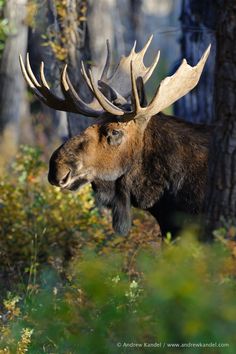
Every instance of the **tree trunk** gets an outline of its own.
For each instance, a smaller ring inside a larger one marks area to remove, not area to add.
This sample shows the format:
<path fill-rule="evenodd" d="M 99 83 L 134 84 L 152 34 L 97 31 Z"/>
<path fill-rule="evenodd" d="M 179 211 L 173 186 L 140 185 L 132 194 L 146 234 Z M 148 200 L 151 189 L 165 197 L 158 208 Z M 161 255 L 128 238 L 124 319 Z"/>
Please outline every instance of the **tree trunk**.
<path fill-rule="evenodd" d="M 7 159 L 15 154 L 17 148 L 19 137 L 19 125 L 22 114 L 26 109 L 26 100 L 24 100 L 25 92 L 25 84 L 21 74 L 19 63 L 16 59 L 20 53 L 25 56 L 27 41 L 27 28 L 24 22 L 26 14 L 26 8 L 27 0 L 7 0 L 4 15 L 8 19 L 11 32 L 6 41 L 0 66 L 0 80 L 1 84 L 0 91 L 0 129 L 1 139 L 0 148 L 5 159 Z"/>
<path fill-rule="evenodd" d="M 93 71 L 96 79 L 99 79 L 106 59 L 106 40 L 109 39 L 112 47 L 113 43 L 113 21 L 112 21 L 115 11 L 115 0 L 102 0 L 95 2 L 91 0 L 86 0 L 84 3 L 87 9 L 85 14 L 87 22 L 77 23 L 77 28 L 80 32 L 80 36 L 77 37 L 78 40 L 72 40 L 69 53 L 68 60 L 70 72 L 73 72 L 72 80 L 79 93 L 84 100 L 88 102 L 88 97 L 92 98 L 91 94 L 80 73 L 80 67 L 81 59 L 86 63 L 84 64 L 90 63 L 93 68 Z M 73 114 L 69 114 L 69 118 L 71 129 L 71 134 L 74 135 L 79 133 L 95 121 L 93 118 L 85 117 L 83 115 Z"/>
<path fill-rule="evenodd" d="M 61 66 L 67 61 L 69 75 L 74 86 L 85 101 L 91 96 L 90 92 L 81 76 L 80 69 L 81 60 L 94 66 L 96 77 L 99 71 L 100 75 L 104 64 L 106 55 L 106 39 L 110 39 L 112 45 L 114 32 L 112 19 L 114 17 L 116 2 L 115 0 L 101 0 L 97 2 L 89 0 L 68 0 L 66 4 L 62 4 L 57 0 L 50 0 L 48 4 L 50 9 L 53 27 L 58 42 L 61 46 L 66 51 L 66 55 L 64 59 L 57 61 Z M 67 113 L 69 136 L 78 134 L 95 120 L 84 116 L 80 114 Z M 60 6 L 64 7 L 64 12 L 66 12 L 66 17 L 63 17 L 63 12 L 60 12 Z"/>
<path fill-rule="evenodd" d="M 116 63 L 118 60 L 120 55 L 125 53 L 126 45 L 130 50 L 130 41 L 133 45 L 134 39 L 137 39 L 137 33 L 139 26 L 139 16 L 142 0 L 131 0 L 127 1 L 119 0 L 103 0 L 97 1 L 87 0 L 86 2 L 88 7 L 85 36 L 83 45 L 81 43 L 77 55 L 78 59 L 76 64 L 78 70 L 81 58 L 86 61 L 90 61 L 94 71 L 95 79 L 99 79 L 103 69 L 106 57 L 106 40 L 109 39 L 111 48 L 114 48 L 114 43 L 117 48 L 115 52 L 119 55 L 115 59 Z M 94 121 L 86 117 L 78 125 L 78 115 L 77 115 L 75 123 L 72 127 L 73 134 L 78 133 Z M 88 90 L 78 71 L 77 81 L 77 85 L 81 92 L 86 92 L 85 97 L 89 94 Z M 126 37 L 128 33 L 130 37 Z M 130 27 L 130 22 L 133 25 Z M 83 116 L 80 116 L 80 121 Z"/>
<path fill-rule="evenodd" d="M 182 30 L 181 45 L 181 57 L 186 58 L 191 65 L 195 65 L 199 60 L 201 55 L 210 43 L 212 44 L 211 53 L 209 57 L 200 81 L 195 90 L 191 91 L 188 95 L 184 96 L 181 100 L 177 101 L 174 107 L 174 111 L 175 115 L 185 118 L 189 121 L 196 123 L 211 123 L 214 115 L 213 106 L 214 76 L 215 52 L 215 40 L 216 18 L 215 14 L 216 10 L 216 2 L 209 0 L 202 1 L 196 0 L 183 0 L 182 5 L 181 18 L 180 16 Z M 179 66 L 180 62 L 177 63 Z"/>
<path fill-rule="evenodd" d="M 140 39 L 144 34 L 139 32 L 142 26 L 142 12 L 141 10 L 142 0 L 116 0 L 116 15 L 113 20 L 114 26 L 113 30 L 114 32 L 115 42 L 118 53 L 123 55 L 127 49 L 129 51 L 133 45 L 136 39 L 138 46 L 141 46 Z"/>
<path fill-rule="evenodd" d="M 213 136 L 213 140 L 210 152 L 210 163 L 209 192 L 206 201 L 206 210 L 208 218 L 209 229 L 212 230 L 222 225 L 223 220 L 231 221 L 235 222 L 236 216 L 236 112 L 236 46 L 235 42 L 236 34 L 236 5 L 235 0 L 219 0 L 217 3 L 218 7 L 217 24 L 217 30 L 216 34 L 217 38 L 216 68 L 215 77 L 216 88 L 215 91 L 215 106 L 216 110 L 215 121 L 215 131 Z"/>

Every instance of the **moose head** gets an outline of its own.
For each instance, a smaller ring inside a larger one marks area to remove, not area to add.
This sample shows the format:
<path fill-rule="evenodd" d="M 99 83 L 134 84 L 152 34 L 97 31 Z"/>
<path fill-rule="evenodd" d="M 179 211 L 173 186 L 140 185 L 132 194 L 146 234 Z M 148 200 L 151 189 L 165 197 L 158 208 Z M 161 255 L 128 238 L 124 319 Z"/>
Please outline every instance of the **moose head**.
<path fill-rule="evenodd" d="M 64 99 L 53 94 L 46 80 L 44 73 L 44 62 L 41 63 L 40 72 L 40 83 L 35 77 L 31 69 L 28 53 L 25 66 L 20 55 L 20 62 L 23 75 L 29 86 L 40 100 L 51 108 L 68 112 L 80 113 L 86 116 L 98 118 L 98 123 L 90 126 L 81 134 L 70 139 L 60 146 L 52 155 L 50 160 L 48 178 L 50 183 L 64 189 L 75 190 L 87 183 L 91 183 L 103 204 L 113 209 L 113 225 L 116 230 L 122 233 L 127 233 L 130 227 L 129 215 L 130 203 L 144 209 L 151 209 L 159 200 L 160 196 L 151 185 L 151 182 L 145 184 L 145 191 L 139 186 L 138 198 L 132 188 L 136 179 L 142 179 L 141 172 L 145 155 L 158 155 L 157 146 L 153 146 L 153 142 L 148 146 L 147 135 L 151 135 L 156 123 L 152 123 L 153 119 L 162 121 L 158 114 L 190 91 L 197 85 L 210 51 L 210 45 L 196 66 L 190 66 L 185 59 L 173 75 L 164 79 L 160 84 L 150 103 L 147 103 L 144 90 L 144 85 L 152 74 L 158 62 L 160 53 L 158 52 L 152 64 L 148 68 L 143 63 L 144 56 L 152 40 L 152 35 L 141 51 L 135 52 L 136 42 L 128 56 L 123 56 L 115 70 L 110 75 L 111 67 L 111 57 L 109 43 L 107 41 L 107 59 L 100 80 L 95 82 L 92 70 L 86 71 L 83 61 L 81 67 L 81 73 L 93 97 L 91 102 L 84 102 L 74 88 L 69 78 L 66 64 L 62 71 L 60 83 Z M 146 201 L 146 194 L 152 194 L 152 202 Z M 153 164 L 154 175 L 159 175 L 155 171 L 155 163 Z M 121 212 L 118 204 L 122 204 Z"/>

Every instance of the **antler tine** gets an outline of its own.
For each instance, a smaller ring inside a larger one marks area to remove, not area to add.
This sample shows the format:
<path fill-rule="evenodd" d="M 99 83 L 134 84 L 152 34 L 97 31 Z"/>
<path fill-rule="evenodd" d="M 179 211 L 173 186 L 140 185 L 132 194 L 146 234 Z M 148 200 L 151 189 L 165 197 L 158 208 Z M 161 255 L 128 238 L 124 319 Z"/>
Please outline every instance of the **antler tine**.
<path fill-rule="evenodd" d="M 69 90 L 69 86 L 66 79 L 67 73 L 67 66 L 69 65 L 65 64 L 62 71 L 61 76 L 61 82 L 60 80 L 62 90 L 66 92 Z"/>
<path fill-rule="evenodd" d="M 136 49 L 137 41 L 135 40 L 132 48 L 129 55 L 127 56 L 134 56 L 132 55 L 136 54 L 135 49 Z"/>
<path fill-rule="evenodd" d="M 67 93 L 70 91 L 71 92 L 69 85 L 66 86 L 65 80 L 61 80 L 61 87 L 63 88 L 63 92 L 66 99 L 63 99 L 53 94 L 51 91 L 44 74 L 44 64 L 45 63 L 41 62 L 40 69 L 40 77 L 41 85 L 37 80 L 32 71 L 29 58 L 29 54 L 27 52 L 26 63 L 26 67 L 20 54 L 20 64 L 23 76 L 30 87 L 33 91 L 36 96 L 45 104 L 52 108 L 59 110 L 76 113 L 81 113 L 85 115 L 90 116 L 96 117 L 100 115 L 105 111 L 101 110 L 97 110 L 92 107 L 81 100 L 77 94 L 76 99 L 72 100 L 71 96 Z M 62 75 L 66 73 L 66 69 L 64 68 Z"/>
<path fill-rule="evenodd" d="M 157 65 L 160 57 L 160 49 L 157 53 L 156 57 L 154 59 L 153 63 L 147 68 L 148 70 L 146 74 L 144 75 L 143 79 L 144 83 L 148 81 L 148 80 L 151 76 Z M 148 40 L 142 49 L 137 53 L 142 61 L 153 39 L 153 33 L 149 38 Z"/>
<path fill-rule="evenodd" d="M 35 89 L 35 85 L 34 85 L 29 77 L 24 64 L 23 60 L 21 55 L 19 55 L 19 58 L 21 70 L 24 78 L 27 83 L 30 87 L 31 89 Z"/>
<path fill-rule="evenodd" d="M 136 45 L 136 40 L 131 50 L 127 56 L 122 56 L 116 68 L 112 74 L 109 78 L 103 78 L 102 82 L 103 81 L 119 93 L 125 99 L 129 98 L 132 92 L 130 77 L 126 74 L 130 72 L 130 65 L 131 59 L 133 62 L 133 69 L 135 77 L 142 77 L 144 84 L 149 79 L 153 72 L 157 64 L 159 59 L 160 53 L 158 52 L 151 66 L 147 67 L 144 64 L 143 59 L 145 54 L 148 49 L 153 38 L 153 34 L 148 40 L 142 49 L 138 52 L 135 51 Z"/>
<path fill-rule="evenodd" d="M 197 84 L 199 80 L 207 59 L 209 55 L 211 46 L 210 44 L 207 49 L 202 56 L 197 65 L 193 67 L 189 65 L 185 59 L 183 59 L 182 63 L 175 73 L 171 76 L 165 78 L 161 83 L 148 107 L 145 109 L 148 116 L 154 115 L 166 108 L 185 95 L 194 88 Z"/>
<path fill-rule="evenodd" d="M 84 63 L 85 62 L 81 61 L 81 72 L 84 79 L 91 92 L 93 93 L 93 89 L 91 85 L 90 80 L 85 69 Z"/>
<path fill-rule="evenodd" d="M 101 76 L 101 80 L 104 80 L 108 79 L 108 73 L 111 62 L 111 53 L 109 40 L 107 39 L 106 43 L 107 49 L 107 55 L 105 65 Z"/>
<path fill-rule="evenodd" d="M 89 70 L 89 77 L 91 85 L 93 89 L 94 94 L 98 101 L 105 111 L 113 115 L 117 115 L 119 116 L 124 115 L 125 112 L 114 105 L 106 98 L 98 88 L 95 83 L 92 72 L 93 71 Z"/>
<path fill-rule="evenodd" d="M 105 93 L 105 97 L 108 98 L 107 93 L 109 92 L 115 99 L 119 104 L 127 104 L 127 100 L 114 89 L 101 79 L 98 82 L 99 87 L 102 91 L 103 96 Z M 85 62 L 81 61 L 81 72 L 84 79 L 85 80 L 87 85 L 92 93 L 93 95 L 94 93 L 94 91 L 89 78 L 85 69 L 84 63 Z M 106 77 L 107 77 L 106 73 L 105 76 Z M 102 75 L 101 78 L 103 75 L 102 73 Z M 103 72 L 104 74 L 104 71 Z M 110 101 L 110 98 L 109 99 Z"/>
<path fill-rule="evenodd" d="M 133 61 L 131 61 L 130 64 L 131 79 L 132 87 L 132 93 L 134 106 L 135 112 L 135 114 L 137 114 L 141 111 L 141 107 L 140 105 L 138 91 L 136 81 L 134 74 L 133 67 Z"/>
<path fill-rule="evenodd" d="M 45 104 L 51 106 L 49 107 L 54 108 L 47 100 L 45 96 L 43 95 L 39 89 L 40 87 L 40 85 L 36 79 L 31 69 L 29 62 L 29 56 L 27 52 L 27 57 L 28 65 L 25 67 L 21 54 L 19 57 L 21 70 L 24 78 L 27 83 L 36 96 Z M 28 71 L 29 69 L 30 71 L 30 72 Z"/>
<path fill-rule="evenodd" d="M 157 53 L 156 57 L 155 57 L 153 62 L 149 68 L 147 73 L 146 74 L 143 78 L 144 83 L 146 83 L 151 76 L 155 69 L 159 61 L 160 55 L 160 49 Z"/>
<path fill-rule="evenodd" d="M 144 56 L 145 55 L 147 50 L 150 45 L 150 42 L 151 44 L 153 37 L 153 33 L 149 38 L 147 42 L 144 46 L 138 53 L 138 54 L 142 55 L 143 58 Z"/>
<path fill-rule="evenodd" d="M 49 90 L 50 90 L 50 88 L 46 80 L 44 72 L 44 62 L 42 61 L 40 65 L 40 78 L 41 82 L 43 85 L 44 86 Z"/>
<path fill-rule="evenodd" d="M 61 77 L 61 87 L 64 95 L 71 104 L 73 104 L 76 108 L 78 112 L 83 112 L 84 115 L 88 116 L 92 116 L 96 117 L 100 116 L 100 115 L 105 112 L 100 108 L 102 107 L 95 102 L 87 103 L 86 103 L 82 100 L 75 90 L 69 78 L 67 71 L 67 64 L 66 64 L 63 69 Z"/>
<path fill-rule="evenodd" d="M 41 86 L 34 75 L 32 70 L 31 67 L 29 57 L 29 53 L 27 53 L 26 58 L 26 69 L 29 76 L 32 82 L 36 87 L 40 87 Z"/>
<path fill-rule="evenodd" d="M 24 78 L 27 83 L 36 96 L 44 103 L 47 104 L 47 102 L 45 98 L 41 95 L 35 86 L 28 74 L 26 69 L 21 55 L 20 54 L 19 58 L 21 70 Z"/>
<path fill-rule="evenodd" d="M 123 59 L 129 60 L 131 61 L 133 57 L 137 55 L 137 53 L 135 51 L 137 43 L 137 42 L 135 39 L 133 46 L 130 51 L 128 55 L 126 57 L 123 55 L 122 54 L 121 61 L 122 59 L 125 60 Z M 120 62 L 118 65 L 119 67 Z"/>
<path fill-rule="evenodd" d="M 35 76 L 33 72 L 30 64 L 29 53 L 27 53 L 26 60 L 26 71 L 28 75 L 34 86 L 34 88 L 31 86 L 32 87 L 34 92 L 37 96 L 41 100 L 47 105 L 52 108 L 59 110 L 72 112 L 77 113 L 79 112 L 74 108 L 76 107 L 71 106 L 63 99 L 53 94 L 50 89 L 45 77 L 44 72 L 44 64 L 45 63 L 41 62 L 40 69 L 40 75 L 41 85 L 40 85 Z"/>

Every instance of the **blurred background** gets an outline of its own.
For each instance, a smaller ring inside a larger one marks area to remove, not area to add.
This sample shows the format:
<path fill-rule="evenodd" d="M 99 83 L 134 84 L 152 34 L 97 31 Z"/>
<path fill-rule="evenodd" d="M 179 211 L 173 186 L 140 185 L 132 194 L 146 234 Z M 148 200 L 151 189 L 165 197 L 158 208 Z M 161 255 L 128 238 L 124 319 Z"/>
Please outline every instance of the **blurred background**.
<path fill-rule="evenodd" d="M 46 353 L 55 354 L 100 354 L 168 352 L 179 353 L 181 344 L 187 354 L 210 352 L 215 354 L 236 353 L 235 327 L 236 323 L 235 283 L 236 273 L 236 167 L 236 75 L 235 62 L 236 4 L 233 0 L 0 0 L 0 354 Z M 137 49 L 141 49 L 152 33 L 154 37 L 144 61 L 147 65 L 151 63 L 158 49 L 162 51 L 159 64 L 146 86 L 149 99 L 163 78 L 173 73 L 185 57 L 192 66 L 196 64 L 210 42 L 212 49 L 199 84 L 193 91 L 167 109 L 167 113 L 174 114 L 194 123 L 214 123 L 213 145 L 210 149 L 210 162 L 209 193 L 206 199 L 207 218 L 212 221 L 211 226 L 204 234 L 199 225 L 192 225 L 181 233 L 181 237 L 173 240 L 169 233 L 164 241 L 159 236 L 159 227 L 148 213 L 133 209 L 132 229 L 127 238 L 114 234 L 109 211 L 96 208 L 91 188 L 87 186 L 76 193 L 64 193 L 47 182 L 48 160 L 53 150 L 70 136 L 78 134 L 94 121 L 90 118 L 53 110 L 42 104 L 27 87 L 22 76 L 19 63 L 19 53 L 25 59 L 28 51 L 33 72 L 38 79 L 41 60 L 45 62 L 45 75 L 54 93 L 60 96 L 60 73 L 66 62 L 71 81 L 83 99 L 89 94 L 80 74 L 80 63 L 83 59 L 87 67 L 92 67 L 98 79 L 106 58 L 106 39 L 110 40 L 114 68 L 123 54 L 127 55 L 137 39 Z M 197 241 L 199 236 L 206 237 L 214 237 L 215 242 L 205 243 Z M 144 347 L 144 343 L 152 343 L 154 347 Z M 131 348 L 132 343 L 140 345 Z"/>

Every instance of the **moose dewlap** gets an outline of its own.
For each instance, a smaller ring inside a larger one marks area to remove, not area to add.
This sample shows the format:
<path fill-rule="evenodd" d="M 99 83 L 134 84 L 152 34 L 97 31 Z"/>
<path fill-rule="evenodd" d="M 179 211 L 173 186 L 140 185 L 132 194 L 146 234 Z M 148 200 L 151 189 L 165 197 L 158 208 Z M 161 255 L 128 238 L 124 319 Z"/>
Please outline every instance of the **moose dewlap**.
<path fill-rule="evenodd" d="M 44 74 L 44 62 L 41 63 L 39 81 L 34 77 L 27 54 L 26 66 L 20 56 L 20 64 L 24 78 L 36 96 L 44 103 L 54 109 L 77 113 L 92 117 L 99 117 L 98 123 L 86 128 L 83 133 L 68 140 L 53 153 L 50 160 L 48 178 L 50 183 L 65 189 L 74 190 L 87 183 L 91 183 L 94 190 L 97 203 L 112 210 L 114 231 L 127 235 L 131 226 L 131 205 L 149 211 L 156 219 L 164 235 L 168 230 L 174 234 L 178 231 L 177 213 L 195 214 L 200 212 L 203 200 L 207 174 L 209 130 L 206 126 L 189 123 L 175 117 L 164 115 L 161 111 L 185 95 L 197 85 L 210 51 L 210 45 L 196 66 L 191 66 L 184 60 L 174 75 L 165 78 L 159 86 L 152 100 L 148 104 L 145 96 L 144 85 L 152 74 L 158 62 L 160 53 L 158 52 L 151 66 L 145 67 L 143 59 L 152 39 L 152 35 L 140 52 L 135 51 L 136 42 L 128 56 L 122 56 L 116 69 L 111 73 L 111 59 L 109 43 L 107 41 L 107 58 L 100 80 L 95 82 L 91 69 L 87 72 L 82 62 L 81 69 L 82 75 L 93 96 L 92 102 L 87 103 L 82 100 L 74 88 L 69 78 L 66 64 L 63 70 L 60 83 L 64 99 L 58 97 L 51 91 Z"/>

